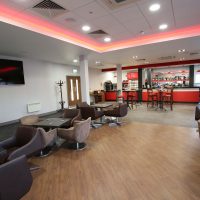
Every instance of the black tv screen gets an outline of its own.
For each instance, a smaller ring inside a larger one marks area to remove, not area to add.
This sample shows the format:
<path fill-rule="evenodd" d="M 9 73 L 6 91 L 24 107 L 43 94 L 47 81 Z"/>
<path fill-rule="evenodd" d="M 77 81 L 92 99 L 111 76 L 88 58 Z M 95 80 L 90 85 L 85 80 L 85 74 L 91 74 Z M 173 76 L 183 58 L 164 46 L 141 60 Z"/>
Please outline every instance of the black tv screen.
<path fill-rule="evenodd" d="M 21 61 L 10 60 L 0 59 L 0 85 L 8 85 L 21 84 L 25 84 L 24 77 L 23 66 L 23 62 Z"/>

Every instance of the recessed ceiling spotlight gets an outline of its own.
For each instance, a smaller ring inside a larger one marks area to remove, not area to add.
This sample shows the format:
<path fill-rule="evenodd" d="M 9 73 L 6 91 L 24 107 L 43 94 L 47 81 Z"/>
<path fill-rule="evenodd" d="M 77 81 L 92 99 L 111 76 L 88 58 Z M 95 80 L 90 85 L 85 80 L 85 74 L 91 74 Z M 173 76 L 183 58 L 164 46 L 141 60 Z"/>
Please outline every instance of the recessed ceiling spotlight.
<path fill-rule="evenodd" d="M 86 32 L 90 30 L 91 28 L 91 27 L 87 25 L 83 25 L 85 26 L 82 26 L 82 30 Z"/>
<path fill-rule="evenodd" d="M 110 42 L 111 40 L 111 38 L 109 37 L 105 37 L 104 40 L 104 42 Z"/>
<path fill-rule="evenodd" d="M 187 51 L 184 49 L 179 49 L 178 52 L 181 53 Z"/>
<path fill-rule="evenodd" d="M 78 60 L 76 59 L 73 60 L 74 63 L 78 63 Z"/>
<path fill-rule="evenodd" d="M 141 32 L 140 30 L 140 34 L 143 35 L 146 33 L 142 30 Z"/>
<path fill-rule="evenodd" d="M 160 4 L 152 4 L 149 8 L 150 11 L 153 12 L 158 11 L 160 8 L 161 7 Z"/>
<path fill-rule="evenodd" d="M 160 30 L 164 30 L 168 28 L 168 25 L 166 24 L 161 24 L 159 27 Z"/>
<path fill-rule="evenodd" d="M 101 62 L 100 61 L 96 61 L 96 64 L 100 64 Z"/>
<path fill-rule="evenodd" d="M 184 58 L 180 58 L 181 61 L 186 59 Z"/>
<path fill-rule="evenodd" d="M 138 58 L 138 56 L 133 56 L 133 60 L 134 59 Z"/>

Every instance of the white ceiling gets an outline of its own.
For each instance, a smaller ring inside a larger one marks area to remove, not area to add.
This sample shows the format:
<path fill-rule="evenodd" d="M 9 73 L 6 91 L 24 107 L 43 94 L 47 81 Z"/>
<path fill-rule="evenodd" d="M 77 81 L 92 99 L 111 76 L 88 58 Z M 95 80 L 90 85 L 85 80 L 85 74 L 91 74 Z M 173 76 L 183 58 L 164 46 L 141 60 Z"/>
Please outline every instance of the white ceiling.
<path fill-rule="evenodd" d="M 117 9 L 111 9 L 104 4 L 102 0 L 52 0 L 66 8 L 68 12 L 50 20 L 61 26 L 81 34 L 85 34 L 81 30 L 82 24 L 87 24 L 91 26 L 93 31 L 101 29 L 111 35 L 114 41 L 122 40 L 140 36 L 140 31 L 144 31 L 146 34 L 159 33 L 158 26 L 162 23 L 166 23 L 170 26 L 168 30 L 172 30 L 193 25 L 199 24 L 200 14 L 200 0 L 139 0 L 135 3 L 120 7 Z M 186 60 L 200 58 L 200 54 L 191 56 L 191 52 L 200 52 L 200 37 L 190 38 L 148 45 L 114 51 L 100 54 L 71 44 L 36 33 L 10 25 L 0 22 L 0 55 L 6 55 L 18 57 L 28 57 L 58 63 L 74 65 L 73 59 L 77 59 L 79 55 L 88 55 L 90 67 L 104 68 L 109 67 L 114 67 L 115 64 L 130 65 L 144 64 L 146 62 L 154 63 L 174 61 L 183 58 Z M 39 14 L 35 12 L 30 8 L 43 0 L 0 0 L 0 3 L 8 4 L 15 7 L 19 12 L 23 12 L 45 18 Z M 151 4 L 156 2 L 161 4 L 161 9 L 155 13 L 150 13 L 148 9 Z M 169 56 L 173 56 L 176 58 L 162 60 L 158 58 Z M 135 61 L 132 57 L 137 55 L 139 59 L 145 59 L 145 61 Z M 179 54 L 177 49 L 186 49 L 186 53 Z M 99 60 L 103 65 L 98 66 L 94 63 Z M 88 13 L 93 11 L 93 15 Z M 103 41 L 100 37 L 99 41 Z"/>
<path fill-rule="evenodd" d="M 80 34 L 84 34 L 81 29 L 82 25 L 87 24 L 91 26 L 91 31 L 102 29 L 111 36 L 113 41 L 123 40 L 128 39 L 139 36 L 141 31 L 144 31 L 146 35 L 160 32 L 158 26 L 162 23 L 167 23 L 169 26 L 168 30 L 173 30 L 181 27 L 185 27 L 197 24 L 199 24 L 200 12 L 200 0 L 139 0 L 134 3 L 119 7 L 118 9 L 111 9 L 101 0 L 51 0 L 69 10 L 66 13 L 54 18 L 48 19 L 61 26 L 76 32 Z M 10 4 L 19 10 L 19 12 L 24 12 L 28 14 L 36 15 L 45 18 L 31 9 L 33 6 L 42 1 L 43 0 L 2 0 L 0 1 L 6 4 Z M 155 2 L 161 4 L 161 9 L 154 13 L 149 12 L 149 6 Z M 102 37 L 97 40 L 102 41 Z"/>
<path fill-rule="evenodd" d="M 200 37 L 196 37 L 154 44 L 124 49 L 100 54 L 96 52 L 89 50 L 55 39 L 11 25 L 4 23 L 0 22 L 0 31 L 1 29 L 0 38 L 0 55 L 4 55 L 18 57 L 26 57 L 58 63 L 72 65 L 74 66 L 73 59 L 78 59 L 79 55 L 84 55 L 88 57 L 90 67 L 100 68 L 115 67 L 116 64 L 121 64 L 125 66 L 132 65 L 145 64 L 145 62 L 155 63 L 166 62 L 174 61 L 184 57 L 185 60 L 196 59 L 200 59 Z M 160 57 L 167 57 L 170 56 L 176 56 L 172 59 L 161 60 Z M 178 49 L 186 49 L 186 53 L 178 53 Z M 199 52 L 199 55 L 190 55 L 191 52 Z M 100 61 L 103 65 L 96 65 L 96 61 Z M 144 61 L 135 61 L 139 59 L 147 59 Z M 133 59 L 133 56 L 138 56 L 138 59 Z"/>

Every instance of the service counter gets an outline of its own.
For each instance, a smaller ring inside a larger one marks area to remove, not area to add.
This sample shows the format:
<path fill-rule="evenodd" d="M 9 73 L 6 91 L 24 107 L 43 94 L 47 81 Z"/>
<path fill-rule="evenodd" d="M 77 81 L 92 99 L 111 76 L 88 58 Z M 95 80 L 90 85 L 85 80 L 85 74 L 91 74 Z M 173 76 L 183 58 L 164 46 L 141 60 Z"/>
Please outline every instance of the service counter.
<path fill-rule="evenodd" d="M 182 102 L 191 103 L 195 103 L 199 102 L 199 88 L 174 88 L 173 97 L 174 102 Z M 108 101 L 116 101 L 116 96 L 117 92 L 115 91 L 109 91 L 105 92 L 105 100 Z M 142 101 L 147 101 L 147 89 L 143 89 L 142 92 Z M 123 91 L 123 95 L 126 101 L 126 92 Z"/>

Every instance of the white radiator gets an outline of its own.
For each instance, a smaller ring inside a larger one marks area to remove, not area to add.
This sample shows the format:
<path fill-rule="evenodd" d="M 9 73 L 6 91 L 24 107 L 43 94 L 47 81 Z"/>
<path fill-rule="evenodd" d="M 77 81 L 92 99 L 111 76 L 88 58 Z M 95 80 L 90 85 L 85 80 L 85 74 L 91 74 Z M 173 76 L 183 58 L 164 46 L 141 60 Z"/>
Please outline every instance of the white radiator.
<path fill-rule="evenodd" d="M 27 104 L 27 109 L 28 113 L 36 112 L 41 110 L 41 103 L 37 102 L 33 103 Z"/>

